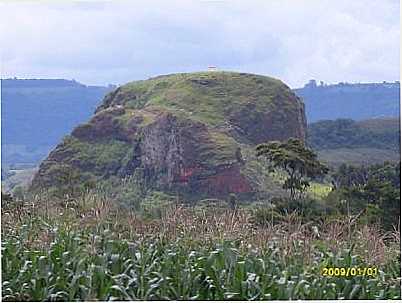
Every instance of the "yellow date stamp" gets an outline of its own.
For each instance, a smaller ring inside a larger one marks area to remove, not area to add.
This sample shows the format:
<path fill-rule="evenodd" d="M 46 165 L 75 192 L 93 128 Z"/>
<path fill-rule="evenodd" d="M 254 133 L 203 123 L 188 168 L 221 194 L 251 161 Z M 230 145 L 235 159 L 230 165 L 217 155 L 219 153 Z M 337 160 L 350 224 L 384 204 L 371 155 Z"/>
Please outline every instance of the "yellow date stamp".
<path fill-rule="evenodd" d="M 373 277 L 377 276 L 379 270 L 375 267 L 325 267 L 321 269 L 321 275 L 325 276 L 334 277 L 344 277 L 363 276 L 368 276 Z"/>

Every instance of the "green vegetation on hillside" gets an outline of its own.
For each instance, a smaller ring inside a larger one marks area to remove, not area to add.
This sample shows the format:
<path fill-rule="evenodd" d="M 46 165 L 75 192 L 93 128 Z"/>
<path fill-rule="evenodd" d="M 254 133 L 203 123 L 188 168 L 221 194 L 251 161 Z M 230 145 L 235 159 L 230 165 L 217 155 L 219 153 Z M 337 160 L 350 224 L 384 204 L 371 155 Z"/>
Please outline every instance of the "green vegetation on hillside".
<path fill-rule="evenodd" d="M 119 170 L 124 164 L 128 162 L 133 152 L 132 146 L 126 142 L 112 139 L 91 143 L 79 140 L 71 136 L 67 136 L 58 147 L 58 153 L 62 155 L 66 154 L 70 155 L 69 160 L 64 162 L 46 161 L 41 165 L 48 167 L 47 174 L 41 177 L 40 182 L 34 182 L 29 190 L 38 192 L 44 190 L 59 195 L 69 192 L 71 195 L 78 194 L 88 186 L 97 183 L 103 178 L 107 178 L 111 175 L 119 175 Z M 78 167 L 85 167 L 86 171 L 84 172 L 78 169 Z M 53 183 L 53 187 L 48 185 Z"/>
<path fill-rule="evenodd" d="M 238 107 L 246 104 L 251 100 L 255 101 L 255 112 L 261 111 L 273 106 L 278 95 L 290 96 L 291 92 L 281 81 L 272 78 L 250 74 L 223 72 L 199 72 L 186 74 L 175 74 L 164 76 L 160 76 L 146 80 L 131 82 L 110 93 L 98 110 L 115 105 L 123 105 L 128 108 L 137 109 L 142 109 L 146 107 L 156 107 L 205 123 L 216 126 L 222 123 L 229 114 Z"/>
<path fill-rule="evenodd" d="M 200 150 L 205 150 L 205 153 L 202 152 L 202 158 L 205 158 L 205 162 L 213 167 L 214 165 L 219 164 L 231 164 L 237 161 L 236 157 L 236 153 L 238 146 L 235 140 L 231 137 L 223 133 L 211 131 L 209 132 L 210 138 L 210 143 L 205 146 L 199 146 Z"/>
<path fill-rule="evenodd" d="M 107 172 L 117 171 L 121 166 L 121 161 L 130 156 L 132 148 L 127 142 L 112 139 L 104 142 L 85 142 L 70 136 L 65 138 L 63 144 L 65 148 L 64 152 L 73 154 L 73 156 L 70 160 L 71 162 L 79 165 L 93 167 L 93 171 L 100 174 Z"/>
<path fill-rule="evenodd" d="M 381 165 L 378 164 L 367 167 L 363 166 L 358 167 L 354 166 L 342 165 L 339 168 L 333 175 L 333 183 L 336 189 L 328 197 L 329 201 L 337 201 L 338 206 L 346 211 L 357 212 L 366 212 L 367 219 L 373 223 L 381 224 L 384 229 L 390 230 L 399 226 L 401 213 L 400 186 L 401 171 L 400 162 L 394 164 L 387 162 Z M 344 201 L 343 206 L 339 201 Z"/>
<path fill-rule="evenodd" d="M 400 123 L 398 118 L 388 119 L 374 119 L 357 122 L 349 119 L 326 120 L 313 123 L 308 126 L 308 142 L 311 147 L 318 150 L 326 149 L 349 148 L 371 148 L 393 150 L 399 151 L 400 147 Z"/>
<path fill-rule="evenodd" d="M 356 165 L 369 165 L 386 161 L 399 161 L 400 157 L 400 123 L 398 118 L 385 118 L 383 119 L 372 119 L 361 121 L 355 121 L 348 119 L 326 120 L 309 124 L 308 129 L 307 141 L 309 146 L 313 148 L 319 154 L 319 159 L 331 166 L 337 167 L 344 163 Z"/>
<path fill-rule="evenodd" d="M 382 163 L 385 161 L 389 161 L 396 162 L 401 159 L 400 152 L 395 151 L 386 149 L 364 148 L 338 148 L 336 149 L 329 149 L 321 150 L 317 151 L 318 156 L 321 161 L 325 163 L 331 167 L 338 167 L 343 164 L 358 165 L 364 165 L 366 166 L 377 163 Z"/>

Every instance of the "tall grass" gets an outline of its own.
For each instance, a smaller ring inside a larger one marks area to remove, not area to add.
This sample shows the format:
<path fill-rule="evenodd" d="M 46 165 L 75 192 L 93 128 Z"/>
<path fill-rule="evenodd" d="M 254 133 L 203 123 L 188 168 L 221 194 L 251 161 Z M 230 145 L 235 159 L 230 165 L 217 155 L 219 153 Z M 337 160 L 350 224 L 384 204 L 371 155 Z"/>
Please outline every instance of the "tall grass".
<path fill-rule="evenodd" d="M 375 226 L 361 225 L 348 226 L 348 221 L 328 221 L 320 225 L 304 224 L 295 213 L 288 215 L 279 223 L 262 225 L 255 222 L 253 212 L 243 210 L 231 211 L 220 209 L 209 211 L 180 206 L 174 206 L 163 210 L 161 219 L 145 219 L 132 212 L 114 207 L 106 198 L 87 195 L 82 200 L 56 204 L 39 200 L 33 203 L 4 210 L 2 214 L 2 297 L 4 301 L 26 301 L 121 300 L 232 300 L 331 299 L 400 299 L 400 271 L 399 232 L 385 235 Z M 326 277 L 321 275 L 322 267 L 379 267 L 378 275 L 374 277 Z"/>

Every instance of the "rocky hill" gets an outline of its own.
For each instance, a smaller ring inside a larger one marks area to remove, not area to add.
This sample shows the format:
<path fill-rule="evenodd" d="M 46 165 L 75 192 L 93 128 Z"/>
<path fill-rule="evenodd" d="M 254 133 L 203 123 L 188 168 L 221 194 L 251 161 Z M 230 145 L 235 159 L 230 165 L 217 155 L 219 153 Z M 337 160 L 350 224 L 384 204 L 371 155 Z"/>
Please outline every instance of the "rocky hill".
<path fill-rule="evenodd" d="M 80 125 L 54 149 L 41 165 L 33 181 L 32 188 L 50 187 L 62 181 L 67 171 L 74 171 L 80 181 L 93 181 L 134 176 L 149 187 L 164 191 L 200 194 L 206 197 L 217 197 L 233 193 L 248 193 L 257 190 L 252 168 L 248 159 L 251 149 L 257 144 L 271 140 L 283 140 L 293 136 L 305 140 L 306 132 L 306 121 L 303 102 L 281 81 L 271 78 L 252 74 L 229 72 L 199 72 L 201 73 L 173 74 L 129 83 L 118 88 L 107 95 L 92 117 L 87 123 Z"/>
<path fill-rule="evenodd" d="M 70 133 L 75 126 L 88 120 L 91 116 L 105 94 L 113 89 L 112 84 L 107 87 L 101 86 L 87 86 L 73 80 L 57 79 L 2 79 L 2 161 L 3 167 L 37 166 L 65 135 Z M 329 85 L 322 83 L 318 85 L 315 81 L 311 81 L 302 88 L 294 89 L 295 94 L 300 96 L 305 104 L 307 120 L 310 123 L 320 120 L 327 119 L 348 118 L 356 120 L 379 117 L 399 117 L 399 83 L 380 83 L 352 84 L 344 83 Z"/>

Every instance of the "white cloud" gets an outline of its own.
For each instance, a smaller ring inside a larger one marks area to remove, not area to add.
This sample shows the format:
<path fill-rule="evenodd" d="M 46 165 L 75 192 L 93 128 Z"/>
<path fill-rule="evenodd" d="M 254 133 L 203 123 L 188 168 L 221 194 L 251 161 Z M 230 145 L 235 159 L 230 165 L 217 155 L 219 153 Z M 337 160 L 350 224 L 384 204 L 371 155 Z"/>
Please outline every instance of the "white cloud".
<path fill-rule="evenodd" d="M 399 78 L 399 1 L 329 1 L 323 0 L 245 1 L 160 1 L 65 2 L 13 3 L 0 3 L 2 77 L 57 77 L 74 78 L 85 83 L 120 83 L 165 73 L 200 70 L 213 63 L 223 69 L 238 70 L 271 75 L 280 78 L 293 87 L 302 85 L 311 77 L 329 82 L 350 81 L 370 81 L 395 80 Z"/>

